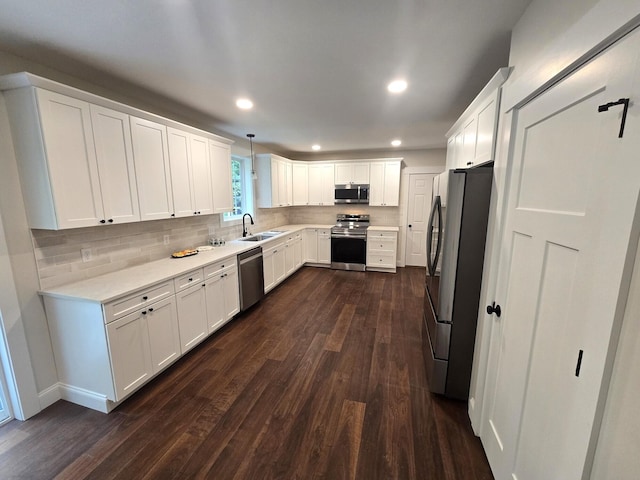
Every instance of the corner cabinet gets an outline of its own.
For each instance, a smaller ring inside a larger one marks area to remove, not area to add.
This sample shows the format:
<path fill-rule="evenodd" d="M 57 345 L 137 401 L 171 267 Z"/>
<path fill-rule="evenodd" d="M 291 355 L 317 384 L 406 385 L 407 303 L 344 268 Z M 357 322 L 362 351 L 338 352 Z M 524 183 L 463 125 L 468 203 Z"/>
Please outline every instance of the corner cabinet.
<path fill-rule="evenodd" d="M 286 158 L 270 154 L 256 155 L 258 183 L 258 208 L 272 208 L 293 206 L 293 179 L 292 162 Z"/>
<path fill-rule="evenodd" d="M 447 169 L 472 168 L 494 160 L 502 83 L 507 80 L 511 68 L 501 68 L 488 83 L 447 133 L 447 157 L 446 161 Z"/>
<path fill-rule="evenodd" d="M 225 139 L 155 115 L 27 73 L 0 76 L 0 88 L 5 96 L 29 227 L 54 230 L 161 219 L 185 215 L 218 213 L 231 209 L 231 179 L 230 164 L 219 172 L 211 170 L 213 165 L 222 166 L 221 157 L 230 163 L 229 147 L 225 144 L 223 155 L 212 155 L 210 150 L 214 137 L 224 143 Z M 218 189 L 214 199 L 213 183 Z"/>
<path fill-rule="evenodd" d="M 392 161 L 390 162 L 372 162 L 370 166 L 369 206 L 399 206 L 399 196 L 401 165 L 401 161 Z"/>

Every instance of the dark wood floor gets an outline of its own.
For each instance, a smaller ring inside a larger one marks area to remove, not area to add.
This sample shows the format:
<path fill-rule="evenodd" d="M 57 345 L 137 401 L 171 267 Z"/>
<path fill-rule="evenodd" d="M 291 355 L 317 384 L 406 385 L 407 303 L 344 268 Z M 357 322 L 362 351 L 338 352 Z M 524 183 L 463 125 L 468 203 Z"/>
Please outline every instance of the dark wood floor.
<path fill-rule="evenodd" d="M 305 267 L 270 294 L 256 308 L 233 321 L 107 415 L 61 401 L 26 422 L 13 421 L 0 429 L 0 478 L 7 479 L 91 478 L 96 479 L 180 478 L 251 479 L 493 479 L 480 443 L 470 429 L 465 403 L 445 400 L 428 392 L 421 350 L 421 315 L 424 269 L 400 268 L 397 274 L 345 272 Z"/>

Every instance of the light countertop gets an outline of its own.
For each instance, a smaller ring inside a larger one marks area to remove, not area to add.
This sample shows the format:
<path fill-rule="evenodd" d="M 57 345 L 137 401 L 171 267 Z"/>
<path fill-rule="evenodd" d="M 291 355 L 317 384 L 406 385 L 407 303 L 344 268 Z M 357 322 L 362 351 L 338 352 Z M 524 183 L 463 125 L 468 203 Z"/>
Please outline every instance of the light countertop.
<path fill-rule="evenodd" d="M 377 231 L 398 232 L 399 232 L 399 227 L 395 226 L 370 226 L 369 225 L 368 230 Z"/>
<path fill-rule="evenodd" d="M 239 239 L 227 242 L 224 246 L 215 247 L 211 250 L 204 251 L 192 256 L 181 258 L 166 258 L 95 277 L 77 282 L 41 290 L 40 295 L 102 303 L 107 303 L 117 298 L 179 276 L 188 272 L 228 258 L 234 260 L 238 254 L 256 247 L 284 237 L 288 234 L 308 228 L 316 228 L 329 229 L 333 225 L 286 225 L 270 229 L 270 231 L 283 231 L 282 234 L 263 241 L 251 242 L 246 242 Z"/>

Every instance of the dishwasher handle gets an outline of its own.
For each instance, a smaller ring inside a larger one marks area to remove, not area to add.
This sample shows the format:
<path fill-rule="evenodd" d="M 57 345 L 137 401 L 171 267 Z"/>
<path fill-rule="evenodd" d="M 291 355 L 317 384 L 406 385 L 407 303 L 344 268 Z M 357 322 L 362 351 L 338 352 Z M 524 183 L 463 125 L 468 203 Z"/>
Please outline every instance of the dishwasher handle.
<path fill-rule="evenodd" d="M 254 260 L 255 259 L 263 256 L 262 252 L 260 252 L 252 256 L 238 260 L 240 265 L 244 265 L 244 264 Z"/>

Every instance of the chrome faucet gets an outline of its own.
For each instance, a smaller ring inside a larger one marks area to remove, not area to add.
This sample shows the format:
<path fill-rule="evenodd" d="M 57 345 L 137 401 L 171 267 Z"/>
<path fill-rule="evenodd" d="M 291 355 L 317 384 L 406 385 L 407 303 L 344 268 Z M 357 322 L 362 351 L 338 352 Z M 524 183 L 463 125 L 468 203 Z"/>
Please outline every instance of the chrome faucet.
<path fill-rule="evenodd" d="M 243 238 L 247 236 L 248 234 L 245 224 L 245 217 L 248 216 L 249 216 L 251 225 L 254 225 L 254 221 L 250 213 L 245 213 L 242 218 L 243 231 L 243 235 L 242 233 Z"/>

